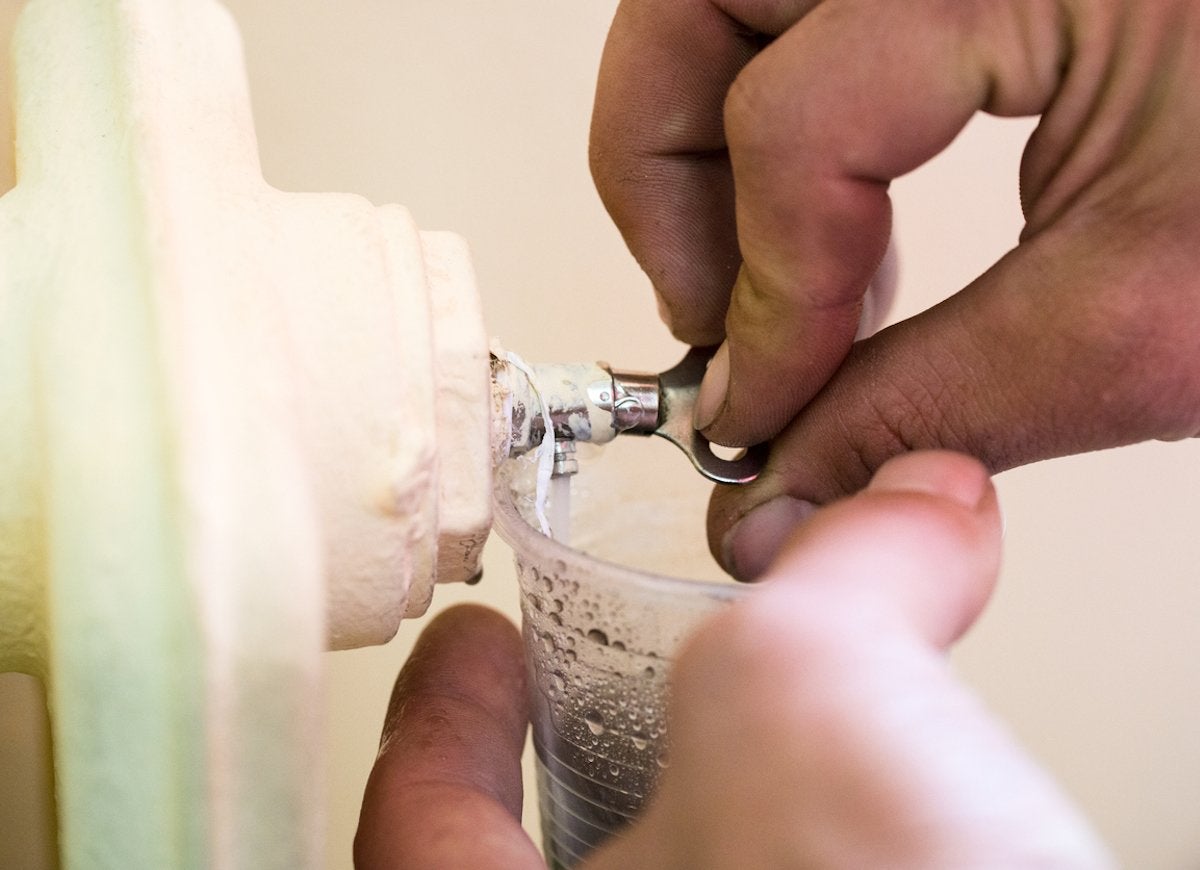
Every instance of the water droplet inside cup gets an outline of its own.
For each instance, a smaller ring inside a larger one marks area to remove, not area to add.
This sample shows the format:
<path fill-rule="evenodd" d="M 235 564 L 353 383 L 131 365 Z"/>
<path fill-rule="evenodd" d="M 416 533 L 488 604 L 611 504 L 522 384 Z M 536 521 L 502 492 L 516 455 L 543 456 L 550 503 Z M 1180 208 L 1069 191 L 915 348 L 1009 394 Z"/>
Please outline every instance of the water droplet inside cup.
<path fill-rule="evenodd" d="M 584 720 L 590 732 L 594 735 L 598 736 L 603 734 L 605 730 L 602 716 L 598 711 L 592 710 L 588 710 L 584 715 Z"/>

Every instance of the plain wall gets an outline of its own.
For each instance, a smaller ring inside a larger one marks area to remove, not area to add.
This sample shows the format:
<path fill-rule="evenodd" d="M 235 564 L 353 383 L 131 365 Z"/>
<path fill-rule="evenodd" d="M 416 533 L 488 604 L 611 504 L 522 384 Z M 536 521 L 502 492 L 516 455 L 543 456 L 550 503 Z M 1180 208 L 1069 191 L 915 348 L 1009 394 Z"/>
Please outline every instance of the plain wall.
<path fill-rule="evenodd" d="M 587 128 L 597 63 L 614 0 L 512 2 L 384 0 L 229 0 L 244 36 L 266 177 L 283 189 L 348 191 L 407 206 L 424 229 L 455 229 L 471 242 L 490 331 L 530 360 L 606 359 L 624 368 L 658 370 L 681 353 L 657 320 L 651 293 L 593 193 L 586 162 Z M 998 477 L 1007 522 L 1006 559 L 998 594 L 986 616 L 956 654 L 959 671 L 1079 802 L 1126 866 L 1183 869 L 1200 865 L 1200 694 L 1198 686 L 1200 591 L 1200 443 L 1149 444 L 1041 464 Z M 898 318 L 922 309 L 958 289 L 1015 243 L 1021 224 L 1015 170 L 1032 122 L 979 118 L 940 159 L 893 186 L 902 266 Z M 350 867 L 350 841 L 392 680 L 424 619 L 406 625 L 389 646 L 328 656 L 329 868 Z M 439 589 L 434 609 L 462 600 L 485 601 L 515 616 L 517 592 L 505 549 L 492 542 L 482 585 Z M 0 719 L 28 718 L 28 691 L 0 693 Z M 0 787 L 0 843 L 21 838 L 4 797 L 18 792 Z M 26 751 L 18 740 L 0 745 L 0 764 Z M 18 0 L 0 0 L 0 24 L 7 24 Z"/>

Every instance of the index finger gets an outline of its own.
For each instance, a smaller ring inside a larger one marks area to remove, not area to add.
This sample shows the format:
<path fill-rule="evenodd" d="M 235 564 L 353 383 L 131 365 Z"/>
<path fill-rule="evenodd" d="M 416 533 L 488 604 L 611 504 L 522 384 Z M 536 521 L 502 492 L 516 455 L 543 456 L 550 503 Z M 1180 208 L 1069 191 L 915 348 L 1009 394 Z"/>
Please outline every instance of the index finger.
<path fill-rule="evenodd" d="M 516 630 L 504 617 L 481 606 L 463 605 L 443 612 L 424 630 L 397 680 L 384 725 L 378 758 L 368 781 L 354 848 L 356 868 L 496 868 L 502 870 L 545 867 L 540 855 L 521 827 L 521 756 L 528 718 L 528 702 L 521 640 Z"/>
<path fill-rule="evenodd" d="M 726 321 L 728 343 L 701 394 L 696 420 L 712 440 L 731 445 L 756 443 L 776 435 L 826 383 L 848 352 L 858 325 L 863 297 L 888 245 L 891 218 L 888 184 L 941 152 L 978 110 L 1004 115 L 1036 114 L 1054 100 L 1071 103 L 1059 90 L 1067 49 L 1061 5 L 1037 0 L 999 4 L 937 0 L 842 0 L 820 5 L 748 64 L 731 88 L 725 106 L 726 129 L 737 191 L 736 215 L 743 264 Z"/>
<path fill-rule="evenodd" d="M 677 338 L 694 345 L 714 345 L 723 338 L 725 313 L 740 260 L 734 223 L 733 184 L 721 113 L 729 86 L 764 43 L 796 20 L 817 2 L 765 2 L 758 0 L 624 0 L 618 8 L 605 47 L 596 94 L 589 155 L 597 190 L 632 252 L 655 286 L 663 316 Z"/>

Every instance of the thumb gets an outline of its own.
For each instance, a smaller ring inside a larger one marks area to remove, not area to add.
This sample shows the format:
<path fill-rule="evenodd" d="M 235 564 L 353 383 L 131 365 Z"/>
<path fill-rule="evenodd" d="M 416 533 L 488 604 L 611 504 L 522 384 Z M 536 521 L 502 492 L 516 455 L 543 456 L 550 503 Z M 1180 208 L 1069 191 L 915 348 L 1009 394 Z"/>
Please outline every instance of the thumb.
<path fill-rule="evenodd" d="M 1022 243 L 968 287 L 938 305 L 858 343 L 822 391 L 773 443 L 767 468 L 750 487 L 718 487 L 709 509 L 709 537 L 716 556 L 740 577 L 751 578 L 767 566 L 738 538 L 773 512 L 778 517 L 837 499 L 865 486 L 872 472 L 894 455 L 916 449 L 949 449 L 978 457 L 993 473 L 1033 461 L 1156 439 L 1178 439 L 1196 434 L 1195 396 L 1200 393 L 1196 304 L 1186 301 L 1192 285 L 1172 256 L 1138 264 L 1136 252 L 1106 251 L 1080 233 L 1048 232 Z M 759 515 L 754 523 L 742 524 L 752 512 Z"/>
<path fill-rule="evenodd" d="M 969 458 L 942 452 L 902 456 L 882 468 L 866 491 L 822 510 L 793 531 L 761 588 L 704 625 L 691 637 L 672 670 L 671 763 L 645 816 L 601 856 L 595 867 L 664 866 L 939 867 L 1106 867 L 1112 864 L 1079 812 L 949 669 L 943 650 L 978 617 L 996 577 L 1000 535 L 996 497 L 983 468 Z"/>

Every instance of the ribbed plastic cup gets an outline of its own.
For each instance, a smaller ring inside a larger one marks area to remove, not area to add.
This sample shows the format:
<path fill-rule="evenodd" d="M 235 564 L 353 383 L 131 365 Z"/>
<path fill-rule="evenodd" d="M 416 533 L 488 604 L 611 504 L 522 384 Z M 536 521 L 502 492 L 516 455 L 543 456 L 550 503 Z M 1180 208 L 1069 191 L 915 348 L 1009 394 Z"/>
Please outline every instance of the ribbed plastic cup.
<path fill-rule="evenodd" d="M 580 455 L 580 473 L 573 478 L 571 500 L 572 547 L 565 546 L 541 534 L 526 518 L 532 506 L 501 477 L 496 490 L 496 527 L 514 551 L 521 592 L 524 638 L 532 699 L 532 722 L 544 851 L 550 868 L 570 868 L 637 816 L 669 761 L 669 734 L 665 716 L 671 664 L 684 638 L 706 618 L 747 590 L 731 582 L 685 579 L 688 575 L 721 577 L 705 545 L 703 518 L 709 488 L 666 443 L 626 446 L 619 440 L 602 452 Z"/>

